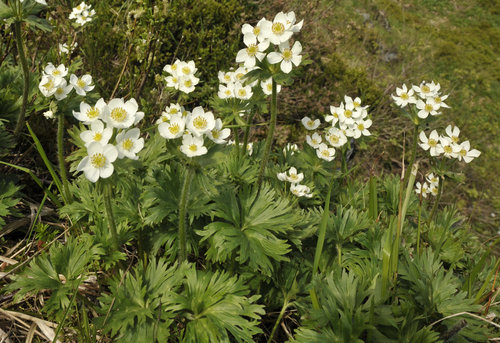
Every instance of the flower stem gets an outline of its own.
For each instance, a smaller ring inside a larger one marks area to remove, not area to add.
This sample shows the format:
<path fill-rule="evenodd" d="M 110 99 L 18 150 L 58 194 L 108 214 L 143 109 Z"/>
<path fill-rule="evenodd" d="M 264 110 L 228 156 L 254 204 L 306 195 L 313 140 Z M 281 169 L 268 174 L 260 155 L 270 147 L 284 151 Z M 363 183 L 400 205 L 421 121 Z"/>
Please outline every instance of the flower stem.
<path fill-rule="evenodd" d="M 415 161 L 416 157 L 417 142 L 419 125 L 417 123 L 414 127 L 412 146 L 412 148 L 410 158 L 408 166 L 408 171 L 405 173 L 404 178 L 403 186 L 407 185 L 411 173 L 411 169 Z"/>
<path fill-rule="evenodd" d="M 69 187 L 66 169 L 64 157 L 64 116 L 62 112 L 58 116 L 57 139 L 57 153 L 59 168 L 60 177 L 61 177 L 63 185 L 62 186 L 62 196 L 65 203 L 68 204 L 71 199 L 71 195 L 69 193 Z"/>
<path fill-rule="evenodd" d="M 191 183 L 194 173 L 194 169 L 188 167 L 186 172 L 184 176 L 184 180 L 181 192 L 179 207 L 179 225 L 178 229 L 179 249 L 179 262 L 181 263 L 185 261 L 187 257 L 186 240 L 186 218 L 188 199 Z"/>
<path fill-rule="evenodd" d="M 266 166 L 267 165 L 271 149 L 277 118 L 277 86 L 276 81 L 272 78 L 272 87 L 271 110 L 271 116 L 269 129 L 265 144 L 263 159 L 262 158 L 261 166 L 257 183 L 257 188 L 260 190 Z"/>
<path fill-rule="evenodd" d="M 247 125 L 245 128 L 244 136 L 243 141 L 244 152 L 240 155 L 244 156 L 246 151 L 246 149 L 248 142 L 250 127 L 252 123 L 255 113 L 256 112 L 251 112 L 253 113 L 250 113 L 248 118 Z"/>
<path fill-rule="evenodd" d="M 108 182 L 104 183 L 104 203 L 109 227 L 111 231 L 112 237 L 112 243 L 114 250 L 119 250 L 119 244 L 117 230 L 112 208 L 111 198 L 113 193 L 112 184 Z"/>
<path fill-rule="evenodd" d="M 286 298 L 282 307 L 278 317 L 274 325 L 271 333 L 267 342 L 268 343 L 272 343 L 272 341 L 273 339 L 278 326 L 280 323 L 289 304 Z"/>
<path fill-rule="evenodd" d="M 419 198 L 418 221 L 417 228 L 417 246 L 416 244 L 417 255 L 420 256 L 420 245 L 421 227 L 421 217 L 422 199 L 422 191 Z"/>
<path fill-rule="evenodd" d="M 21 132 L 24 126 L 27 103 L 29 90 L 30 78 L 27 61 L 26 59 L 24 46 L 22 38 L 21 25 L 21 21 L 16 21 L 14 24 L 14 31 L 19 57 L 21 63 L 24 79 L 24 85 L 22 103 L 19 114 L 18 119 L 14 133 L 14 136 L 17 138 Z"/>
<path fill-rule="evenodd" d="M 440 200 L 442 193 L 442 191 L 444 180 L 440 175 L 439 179 L 438 188 L 438 194 L 436 199 L 433 205 L 430 215 L 428 219 L 428 225 L 430 225 L 430 223 L 432 220 L 436 212 Z"/>

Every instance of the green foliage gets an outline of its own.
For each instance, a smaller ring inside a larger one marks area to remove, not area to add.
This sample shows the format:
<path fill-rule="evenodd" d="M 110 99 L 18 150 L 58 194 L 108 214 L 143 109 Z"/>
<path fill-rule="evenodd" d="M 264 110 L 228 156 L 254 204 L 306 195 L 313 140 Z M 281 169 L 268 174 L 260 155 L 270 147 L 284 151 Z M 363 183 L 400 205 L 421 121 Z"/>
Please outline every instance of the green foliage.
<path fill-rule="evenodd" d="M 262 272 L 267 275 L 271 274 L 273 270 L 272 261 L 287 261 L 286 255 L 290 250 L 290 246 L 286 240 L 276 237 L 292 230 L 296 218 L 291 210 L 288 200 L 276 197 L 275 192 L 269 185 L 264 185 L 259 192 L 255 187 L 244 187 L 237 196 L 232 188 L 225 188 L 218 197 L 214 199 L 216 205 L 212 215 L 225 221 L 215 221 L 209 224 L 202 230 L 195 231 L 203 237 L 201 241 L 207 241 L 209 247 L 206 253 L 207 258 L 213 261 L 224 262 L 233 258 L 241 264 L 248 263 L 251 268 Z"/>
<path fill-rule="evenodd" d="M 153 258 L 145 269 L 141 262 L 132 273 L 125 273 L 121 270 L 120 275 L 111 280 L 109 294 L 103 294 L 99 300 L 101 304 L 100 310 L 103 316 L 99 317 L 95 322 L 106 332 L 110 332 L 118 342 L 164 342 L 170 335 L 171 325 L 174 321 L 176 311 L 180 309 L 175 299 L 188 265 L 170 266 L 161 258 L 157 263 Z"/>
<path fill-rule="evenodd" d="M 253 304 L 261 296 L 255 295 L 247 298 L 248 287 L 244 285 L 243 280 L 224 272 L 217 272 L 213 273 L 198 271 L 193 267 L 186 272 L 184 284 L 184 290 L 179 296 L 178 300 L 182 315 L 187 321 L 181 337 L 182 342 L 196 343 L 223 342 L 253 342 L 253 336 L 262 331 L 258 326 L 260 315 L 265 313 L 262 305 Z"/>
<path fill-rule="evenodd" d="M 11 215 L 19 215 L 18 211 L 14 208 L 20 201 L 19 195 L 18 193 L 21 188 L 20 186 L 16 186 L 13 182 L 3 178 L 0 182 L 0 227 L 4 227 L 5 223 L 4 217 Z"/>
<path fill-rule="evenodd" d="M 25 294 L 35 294 L 47 290 L 51 292 L 50 298 L 45 303 L 43 310 L 54 315 L 59 321 L 62 317 L 64 312 L 70 305 L 70 299 L 76 290 L 88 276 L 92 264 L 103 252 L 99 245 L 95 245 L 91 236 L 87 235 L 81 235 L 77 238 L 70 238 L 66 244 L 56 243 L 50 248 L 49 252 L 41 255 L 36 258 L 30 263 L 28 268 L 15 277 L 15 281 L 6 287 L 7 290 L 18 290 L 15 297 L 16 301 L 21 300 Z"/>

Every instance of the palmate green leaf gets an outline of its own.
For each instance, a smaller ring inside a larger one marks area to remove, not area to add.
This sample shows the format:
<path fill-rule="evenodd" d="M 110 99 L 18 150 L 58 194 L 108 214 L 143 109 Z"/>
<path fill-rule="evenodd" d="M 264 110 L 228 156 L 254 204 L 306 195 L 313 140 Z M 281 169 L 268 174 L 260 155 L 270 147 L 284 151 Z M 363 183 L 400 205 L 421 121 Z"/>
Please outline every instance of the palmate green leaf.
<path fill-rule="evenodd" d="M 18 215 L 18 211 L 13 207 L 18 204 L 20 200 L 18 197 L 18 193 L 21 188 L 20 186 L 16 186 L 13 182 L 5 179 L 1 179 L 0 182 L 0 229 L 5 225 L 5 221 L 2 217 L 10 215 Z"/>
<path fill-rule="evenodd" d="M 178 266 L 175 264 L 169 267 L 166 261 L 161 258 L 157 263 L 153 258 L 145 269 L 142 262 L 131 272 L 124 275 L 123 271 L 116 277 L 111 280 L 109 294 L 105 294 L 99 299 L 101 306 L 99 310 L 103 316 L 96 318 L 96 323 L 104 332 L 108 332 L 115 336 L 114 340 L 120 342 L 135 342 L 139 343 L 164 342 L 170 335 L 171 327 L 177 312 L 181 308 L 177 303 L 177 294 L 187 268 L 186 264 Z"/>
<path fill-rule="evenodd" d="M 193 265 L 186 273 L 186 278 L 184 284 L 184 289 L 177 298 L 178 304 L 181 309 L 181 316 L 187 320 L 186 326 L 182 333 L 181 342 L 192 343 L 229 342 L 254 342 L 253 336 L 262 332 L 258 326 L 260 317 L 264 313 L 263 306 L 255 304 L 259 296 L 247 297 L 249 290 L 242 280 L 227 273 L 196 271 Z"/>
<path fill-rule="evenodd" d="M 357 211 L 355 208 L 351 208 L 347 209 L 342 206 L 338 205 L 336 210 L 336 214 L 330 217 L 327 228 L 328 235 L 328 240 L 332 240 L 341 245 L 347 241 L 352 241 L 355 236 L 367 229 L 370 225 L 370 220 L 369 220 L 366 212 Z"/>
<path fill-rule="evenodd" d="M 214 261 L 223 262 L 235 255 L 235 260 L 241 264 L 248 263 L 251 268 L 269 275 L 273 272 L 272 261 L 284 261 L 288 260 L 285 256 L 290 250 L 290 246 L 286 240 L 278 238 L 277 235 L 284 234 L 292 230 L 294 222 L 298 220 L 286 198 L 278 198 L 273 190 L 266 184 L 262 188 L 259 194 L 254 187 L 244 187 L 237 198 L 233 189 L 227 187 L 215 200 L 215 208 L 212 215 L 225 221 L 216 221 L 208 225 L 202 230 L 197 230 L 196 233 L 202 236 L 202 241 L 207 241 L 209 247 L 206 254 L 208 258 Z"/>
<path fill-rule="evenodd" d="M 24 295 L 47 290 L 51 290 L 51 296 L 45 303 L 43 310 L 55 314 L 56 318 L 60 319 L 63 313 L 70 304 L 70 300 L 76 288 L 85 279 L 92 262 L 96 260 L 103 252 L 99 246 L 94 244 L 91 236 L 87 235 L 82 235 L 77 238 L 70 238 L 65 245 L 58 243 L 52 246 L 47 254 L 43 254 L 33 260 L 29 265 L 29 267 L 16 277 L 14 282 L 6 287 L 9 290 L 15 290 L 19 289 L 15 297 L 16 300 L 22 299 Z"/>

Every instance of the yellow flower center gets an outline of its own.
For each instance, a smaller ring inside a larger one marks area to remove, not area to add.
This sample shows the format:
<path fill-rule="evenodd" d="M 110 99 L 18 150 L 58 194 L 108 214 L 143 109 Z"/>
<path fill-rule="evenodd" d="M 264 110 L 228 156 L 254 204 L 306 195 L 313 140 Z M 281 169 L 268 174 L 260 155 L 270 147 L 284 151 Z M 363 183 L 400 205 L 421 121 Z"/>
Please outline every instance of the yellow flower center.
<path fill-rule="evenodd" d="M 170 119 L 166 116 L 162 116 L 161 118 L 162 122 L 166 122 Z"/>
<path fill-rule="evenodd" d="M 125 140 L 122 143 L 122 148 L 125 150 L 130 151 L 132 149 L 133 145 L 134 145 L 132 140 L 129 138 Z"/>
<path fill-rule="evenodd" d="M 206 119 L 200 116 L 197 116 L 193 121 L 193 125 L 196 129 L 201 130 L 202 130 L 206 129 L 207 125 L 208 124 Z"/>
<path fill-rule="evenodd" d="M 224 77 L 225 80 L 227 81 L 231 81 L 231 76 L 229 74 L 225 74 Z"/>
<path fill-rule="evenodd" d="M 258 51 L 258 48 L 256 44 L 252 44 L 246 48 L 246 53 L 247 51 L 248 56 L 253 57 L 255 56 Z"/>
<path fill-rule="evenodd" d="M 189 146 L 189 150 L 193 151 L 191 152 L 196 152 L 198 148 L 196 144 L 192 144 Z"/>
<path fill-rule="evenodd" d="M 325 149 L 326 150 L 322 150 L 321 152 L 322 156 L 327 157 L 331 156 L 330 155 L 329 151 Z"/>
<path fill-rule="evenodd" d="M 360 103 L 358 102 L 353 102 L 353 106 L 356 108 L 360 106 Z"/>
<path fill-rule="evenodd" d="M 98 111 L 100 110 L 94 107 L 91 107 L 87 112 L 86 114 L 89 119 L 93 119 L 99 116 L 100 112 Z"/>
<path fill-rule="evenodd" d="M 95 153 L 97 154 L 93 154 L 90 158 L 91 163 L 94 168 L 101 168 L 105 165 L 106 161 L 106 157 L 101 153 Z"/>
<path fill-rule="evenodd" d="M 174 124 L 172 125 L 167 129 L 169 130 L 171 134 L 175 135 L 179 133 L 180 129 L 179 125 L 178 124 Z"/>
<path fill-rule="evenodd" d="M 172 72 L 173 71 L 176 71 L 177 69 L 177 64 L 173 64 L 171 67 Z"/>
<path fill-rule="evenodd" d="M 244 74 L 242 73 L 237 73 L 239 74 L 235 74 L 237 75 L 235 76 L 237 80 L 241 80 L 244 76 Z"/>
<path fill-rule="evenodd" d="M 225 95 L 228 96 L 230 96 L 232 94 L 231 90 L 227 89 L 225 91 Z"/>
<path fill-rule="evenodd" d="M 433 106 L 430 104 L 426 104 L 424 109 L 426 112 L 430 112 L 433 111 Z"/>
<path fill-rule="evenodd" d="M 102 137 L 102 133 L 98 133 L 100 132 L 96 133 L 95 132 L 93 139 L 95 141 L 101 141 Z"/>
<path fill-rule="evenodd" d="M 216 129 L 214 130 L 212 130 L 212 137 L 216 139 L 218 139 L 220 136 L 220 131 Z"/>
<path fill-rule="evenodd" d="M 463 147 L 459 153 L 462 157 L 465 157 L 467 154 L 467 149 L 466 151 Z"/>
<path fill-rule="evenodd" d="M 363 124 L 361 123 L 359 124 L 357 125 L 359 126 L 357 126 L 360 131 L 363 131 L 365 129 Z"/>
<path fill-rule="evenodd" d="M 55 69 L 52 73 L 52 75 L 57 76 L 61 74 L 61 72 L 57 69 Z"/>
<path fill-rule="evenodd" d="M 297 174 L 290 174 L 290 179 L 295 180 L 299 179 L 298 178 Z"/>
<path fill-rule="evenodd" d="M 127 115 L 127 114 L 126 110 L 120 107 L 117 107 L 112 110 L 110 115 L 113 120 L 118 122 L 122 122 L 126 119 Z"/>
<path fill-rule="evenodd" d="M 311 143 L 314 145 L 317 145 L 318 143 L 319 142 L 315 139 L 311 139 Z"/>
<path fill-rule="evenodd" d="M 421 89 L 421 90 L 423 93 L 427 93 L 430 92 L 430 88 L 426 85 L 424 85 Z"/>
<path fill-rule="evenodd" d="M 339 141 L 339 137 L 336 135 L 330 135 L 328 138 L 331 143 L 333 144 L 337 144 Z"/>
<path fill-rule="evenodd" d="M 436 147 L 437 143 L 437 141 L 431 138 L 428 140 L 428 145 L 431 147 Z"/>
<path fill-rule="evenodd" d="M 444 151 L 444 152 L 449 154 L 453 152 L 452 147 L 448 145 L 443 147 Z"/>
<path fill-rule="evenodd" d="M 278 22 L 277 23 L 273 23 L 272 28 L 272 32 L 276 35 L 282 35 L 284 33 L 285 29 L 284 25 L 282 23 Z"/>
<path fill-rule="evenodd" d="M 309 127 L 313 127 L 314 125 L 314 121 L 310 120 L 307 122 L 307 126 Z"/>
<path fill-rule="evenodd" d="M 189 67 L 186 66 L 182 68 L 182 72 L 187 75 L 191 73 L 191 71 Z"/>
<path fill-rule="evenodd" d="M 238 95 L 241 97 L 244 97 L 248 94 L 247 93 L 245 89 L 239 89 L 238 91 Z"/>
<path fill-rule="evenodd" d="M 401 95 L 401 99 L 406 100 L 410 99 L 409 98 L 408 94 L 406 93 L 402 93 Z"/>
<path fill-rule="evenodd" d="M 451 138 L 454 143 L 458 143 L 459 141 L 459 137 L 457 136 L 452 136 Z"/>
<path fill-rule="evenodd" d="M 437 103 L 441 103 L 441 98 L 440 97 L 436 97 L 435 99 L 434 97 L 434 102 Z"/>
<path fill-rule="evenodd" d="M 172 107 L 171 109 L 170 107 L 169 113 L 172 114 L 172 115 L 177 113 L 178 111 L 178 109 L 174 107 Z"/>
<path fill-rule="evenodd" d="M 172 82 L 174 83 L 178 83 L 178 78 L 176 77 L 172 77 Z"/>
<path fill-rule="evenodd" d="M 55 85 L 53 80 L 51 79 L 50 79 L 42 86 L 45 88 L 49 91 L 53 89 Z"/>
<path fill-rule="evenodd" d="M 86 85 L 85 81 L 84 81 L 80 78 L 79 78 L 76 83 L 79 88 L 84 88 Z"/>
<path fill-rule="evenodd" d="M 285 49 L 282 54 L 282 56 L 285 61 L 290 61 L 293 56 L 293 54 L 290 49 Z"/>
<path fill-rule="evenodd" d="M 346 110 L 344 111 L 344 115 L 346 118 L 350 118 L 352 115 L 352 111 L 350 110 Z"/>
<path fill-rule="evenodd" d="M 257 26 L 253 28 L 253 33 L 256 37 L 257 36 L 259 35 L 261 30 L 260 31 L 260 27 L 257 27 Z"/>
<path fill-rule="evenodd" d="M 190 87 L 192 86 L 192 82 L 191 80 L 188 80 L 184 81 L 184 86 L 189 88 Z"/>
<path fill-rule="evenodd" d="M 64 89 L 62 88 L 57 88 L 56 93 L 59 94 L 63 94 L 64 93 Z"/>

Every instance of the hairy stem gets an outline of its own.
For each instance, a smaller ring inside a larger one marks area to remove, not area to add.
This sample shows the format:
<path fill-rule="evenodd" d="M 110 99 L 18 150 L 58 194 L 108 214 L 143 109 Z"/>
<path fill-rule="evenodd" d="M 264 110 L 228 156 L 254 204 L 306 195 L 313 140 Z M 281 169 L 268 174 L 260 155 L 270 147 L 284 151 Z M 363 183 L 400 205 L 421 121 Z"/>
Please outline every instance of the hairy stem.
<path fill-rule="evenodd" d="M 428 219 L 428 223 L 430 226 L 430 223 L 432 220 L 436 212 L 440 200 L 442 193 L 442 191 L 444 180 L 440 175 L 439 179 L 438 188 L 438 194 L 432 208 L 430 215 Z"/>
<path fill-rule="evenodd" d="M 248 142 L 250 128 L 255 114 L 255 112 L 251 112 L 253 113 L 250 113 L 247 121 L 247 125 L 245 128 L 244 136 L 243 141 L 244 152 L 240 155 L 244 156 Z"/>
<path fill-rule="evenodd" d="M 267 343 L 272 343 L 272 341 L 276 332 L 277 328 L 280 323 L 289 304 L 286 298 L 285 299 L 285 300 L 278 317 L 274 325 L 268 340 Z"/>
<path fill-rule="evenodd" d="M 194 174 L 194 169 L 188 167 L 186 172 L 184 176 L 184 180 L 181 192 L 179 207 L 179 225 L 178 229 L 179 249 L 179 262 L 181 263 L 185 261 L 187 257 L 186 238 L 186 215 L 187 211 L 188 197 L 192 179 Z"/>
<path fill-rule="evenodd" d="M 418 138 L 418 133 L 419 125 L 415 125 L 412 140 L 413 138 L 412 144 L 412 148 L 409 162 L 408 167 L 408 172 L 405 172 L 403 185 L 407 185 L 410 175 L 411 169 L 415 161 L 416 157 L 417 142 Z"/>
<path fill-rule="evenodd" d="M 119 250 L 119 244 L 117 230 L 115 221 L 112 208 L 111 197 L 113 193 L 112 184 L 107 181 L 104 186 L 104 203 L 109 227 L 111 231 L 112 237 L 112 242 L 114 250 Z"/>
<path fill-rule="evenodd" d="M 270 153 L 272 146 L 273 137 L 277 119 L 277 85 L 274 79 L 272 79 L 272 88 L 271 111 L 271 116 L 269 129 L 265 144 L 264 151 L 263 160 L 262 158 L 261 166 L 257 183 L 257 187 L 259 191 L 263 180 L 265 169 L 267 165 Z"/>
<path fill-rule="evenodd" d="M 20 61 L 21 63 L 24 79 L 24 85 L 22 103 L 19 114 L 18 119 L 14 133 L 14 136 L 17 138 L 20 134 L 24 126 L 25 120 L 25 116 L 27 104 L 29 90 L 30 78 L 27 61 L 26 59 L 24 46 L 22 38 L 21 25 L 21 21 L 16 21 L 14 24 L 14 33 Z"/>
<path fill-rule="evenodd" d="M 421 227 L 421 217 L 422 199 L 422 194 L 421 192 L 419 199 L 418 217 L 417 232 L 417 246 L 416 244 L 417 255 L 420 256 L 420 245 Z"/>
<path fill-rule="evenodd" d="M 62 196 L 65 203 L 68 204 L 71 199 L 71 195 L 69 193 L 69 186 L 66 169 L 64 157 L 64 116 L 61 112 L 58 116 L 57 139 L 57 153 L 59 168 L 60 177 L 61 177 L 63 185 L 62 186 Z"/>

